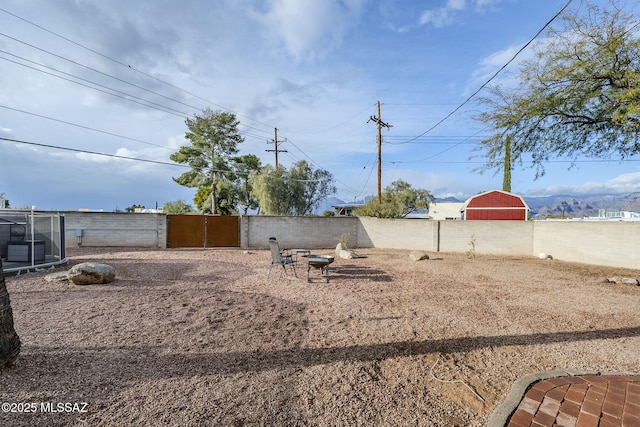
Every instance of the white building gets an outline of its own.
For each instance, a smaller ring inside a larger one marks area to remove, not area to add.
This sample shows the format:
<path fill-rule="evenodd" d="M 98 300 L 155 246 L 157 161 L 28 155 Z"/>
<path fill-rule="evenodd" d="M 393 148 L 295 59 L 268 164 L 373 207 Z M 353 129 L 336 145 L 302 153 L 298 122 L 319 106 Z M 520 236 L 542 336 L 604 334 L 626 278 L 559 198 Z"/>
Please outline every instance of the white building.
<path fill-rule="evenodd" d="M 465 203 L 463 202 L 445 202 L 435 203 L 435 202 L 429 204 L 428 214 L 430 219 L 435 220 L 461 220 L 461 211 Z"/>
<path fill-rule="evenodd" d="M 599 209 L 598 216 L 596 217 L 585 217 L 584 220 L 594 220 L 617 221 L 640 221 L 640 213 L 628 211 L 609 209 Z"/>

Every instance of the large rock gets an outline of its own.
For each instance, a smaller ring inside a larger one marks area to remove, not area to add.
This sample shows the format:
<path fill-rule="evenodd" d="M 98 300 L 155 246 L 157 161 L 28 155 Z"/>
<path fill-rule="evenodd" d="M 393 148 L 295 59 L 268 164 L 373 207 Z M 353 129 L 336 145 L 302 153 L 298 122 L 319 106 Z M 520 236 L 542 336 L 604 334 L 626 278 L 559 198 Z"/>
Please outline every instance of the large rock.
<path fill-rule="evenodd" d="M 409 255 L 410 260 L 414 261 L 418 261 L 425 260 L 429 259 L 429 255 L 423 252 L 417 251 L 411 251 Z"/>
<path fill-rule="evenodd" d="M 67 273 L 67 277 L 70 282 L 77 285 L 100 284 L 112 283 L 115 279 L 116 271 L 112 266 L 105 264 L 90 262 L 86 262 L 73 266 Z"/>
<path fill-rule="evenodd" d="M 612 277 L 607 279 L 609 283 L 623 284 L 638 285 L 636 286 L 640 285 L 640 281 L 638 279 L 627 277 L 623 277 L 615 276 L 617 277 Z"/>
<path fill-rule="evenodd" d="M 338 243 L 335 251 L 337 256 L 344 259 L 356 259 L 360 257 L 354 252 L 347 249 L 342 243 Z"/>
<path fill-rule="evenodd" d="M 68 271 L 60 271 L 62 272 L 57 272 L 46 275 L 44 278 L 47 282 L 56 283 L 62 282 L 66 282 L 69 280 L 67 275 Z"/>

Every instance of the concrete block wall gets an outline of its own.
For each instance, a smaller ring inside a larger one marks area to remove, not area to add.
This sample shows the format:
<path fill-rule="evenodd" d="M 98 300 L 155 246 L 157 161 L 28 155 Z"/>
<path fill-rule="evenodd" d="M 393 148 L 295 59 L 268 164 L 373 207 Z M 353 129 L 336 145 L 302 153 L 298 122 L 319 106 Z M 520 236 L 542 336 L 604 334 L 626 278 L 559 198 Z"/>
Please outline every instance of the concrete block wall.
<path fill-rule="evenodd" d="M 345 233 L 349 235 L 349 246 L 353 246 L 358 240 L 358 218 L 354 217 L 298 217 L 276 216 L 243 216 L 241 227 L 241 248 L 248 248 L 261 249 L 268 248 L 268 237 L 276 237 L 281 247 L 292 248 L 305 248 L 309 249 L 334 248 Z"/>
<path fill-rule="evenodd" d="M 471 243 L 474 239 L 475 251 L 478 254 L 522 255 L 531 256 L 533 248 L 533 223 L 528 221 L 434 221 L 419 219 L 381 219 L 364 217 L 359 219 L 358 245 L 362 247 L 373 247 L 450 252 L 466 252 L 472 248 Z"/>
<path fill-rule="evenodd" d="M 582 222 L 572 221 L 538 221 L 534 223 L 533 246 L 533 256 L 543 252 L 551 255 L 556 259 L 565 261 L 636 269 L 640 269 L 640 222 L 586 221 Z"/>
<path fill-rule="evenodd" d="M 106 246 L 166 248 L 166 214 L 134 213 L 65 212 L 65 243 L 67 247 L 77 246 L 78 242 L 76 235 L 76 230 L 82 230 L 81 245 L 87 247 L 93 246 L 97 247 Z"/>
<path fill-rule="evenodd" d="M 432 251 L 437 250 L 437 222 L 420 219 L 381 219 L 369 217 L 360 217 L 358 220 L 357 247 L 375 247 L 397 249 L 425 250 Z"/>
<path fill-rule="evenodd" d="M 440 243 L 439 250 L 445 252 L 466 252 L 473 249 L 476 254 L 486 254 L 528 256 L 532 255 L 533 222 L 529 221 L 440 221 Z M 475 245 L 472 249 L 472 239 Z"/>
<path fill-rule="evenodd" d="M 522 256 L 536 256 L 542 251 L 559 260 L 615 267 L 640 269 L 640 222 L 568 221 L 433 221 L 421 219 L 382 219 L 363 217 L 308 217 L 242 216 L 240 230 L 241 248 L 267 249 L 269 237 L 277 237 L 282 247 L 316 249 L 333 248 L 344 233 L 348 234 L 350 248 L 369 247 L 464 253 L 470 249 L 471 240 L 475 235 L 475 250 L 477 254 L 488 254 Z M 82 246 L 120 246 L 166 248 L 166 214 L 99 213 L 67 212 L 65 216 L 65 241 L 68 248 L 77 245 L 75 230 L 83 229 Z"/>

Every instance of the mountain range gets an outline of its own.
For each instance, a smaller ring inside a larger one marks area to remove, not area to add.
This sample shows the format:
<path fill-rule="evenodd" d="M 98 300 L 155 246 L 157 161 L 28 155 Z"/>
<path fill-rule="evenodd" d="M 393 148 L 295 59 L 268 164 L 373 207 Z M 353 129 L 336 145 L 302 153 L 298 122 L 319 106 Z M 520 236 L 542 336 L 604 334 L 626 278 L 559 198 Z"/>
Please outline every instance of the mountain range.
<path fill-rule="evenodd" d="M 582 195 L 560 195 L 537 197 L 523 197 L 530 208 L 530 213 L 533 217 L 538 216 L 543 218 L 550 215 L 556 216 L 560 216 L 564 215 L 572 218 L 579 218 L 591 216 L 598 216 L 599 210 L 604 209 L 614 211 L 618 210 L 623 211 L 640 212 L 640 192 L 623 194 L 604 194 Z"/>
<path fill-rule="evenodd" d="M 578 218 L 598 216 L 599 210 L 603 209 L 615 211 L 619 210 L 623 211 L 640 212 L 640 192 L 621 194 L 562 195 L 542 196 L 522 196 L 529 207 L 531 216 L 543 218 L 548 216 Z M 333 205 L 348 203 L 332 196 L 321 201 L 315 211 L 318 215 L 327 210 L 333 211 Z M 462 203 L 467 201 L 450 197 L 436 199 L 436 203 L 449 202 L 457 202 Z M 365 201 L 356 201 L 360 203 Z"/>

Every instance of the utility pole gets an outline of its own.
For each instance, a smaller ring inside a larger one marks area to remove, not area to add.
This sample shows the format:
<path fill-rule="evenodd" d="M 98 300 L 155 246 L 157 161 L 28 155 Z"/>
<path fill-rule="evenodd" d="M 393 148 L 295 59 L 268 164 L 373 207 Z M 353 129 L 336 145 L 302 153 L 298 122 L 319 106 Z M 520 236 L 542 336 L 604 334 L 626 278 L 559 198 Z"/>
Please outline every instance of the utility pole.
<path fill-rule="evenodd" d="M 377 135 L 378 157 L 378 179 L 377 188 L 378 202 L 381 203 L 381 174 L 382 176 L 381 159 L 382 133 L 381 131 L 382 127 L 389 128 L 393 126 L 386 123 L 381 120 L 381 106 L 380 101 L 377 101 L 377 108 L 378 116 L 371 116 L 367 123 L 371 120 L 377 124 Z"/>
<path fill-rule="evenodd" d="M 281 152 L 287 152 L 287 150 L 283 150 L 278 148 L 278 144 L 283 142 L 287 142 L 287 139 L 282 140 L 278 140 L 278 129 L 274 127 L 274 139 L 270 141 L 267 142 L 270 144 L 274 144 L 274 149 L 269 149 L 264 151 L 271 152 L 275 152 L 275 167 L 277 170 L 278 166 L 278 153 Z"/>

